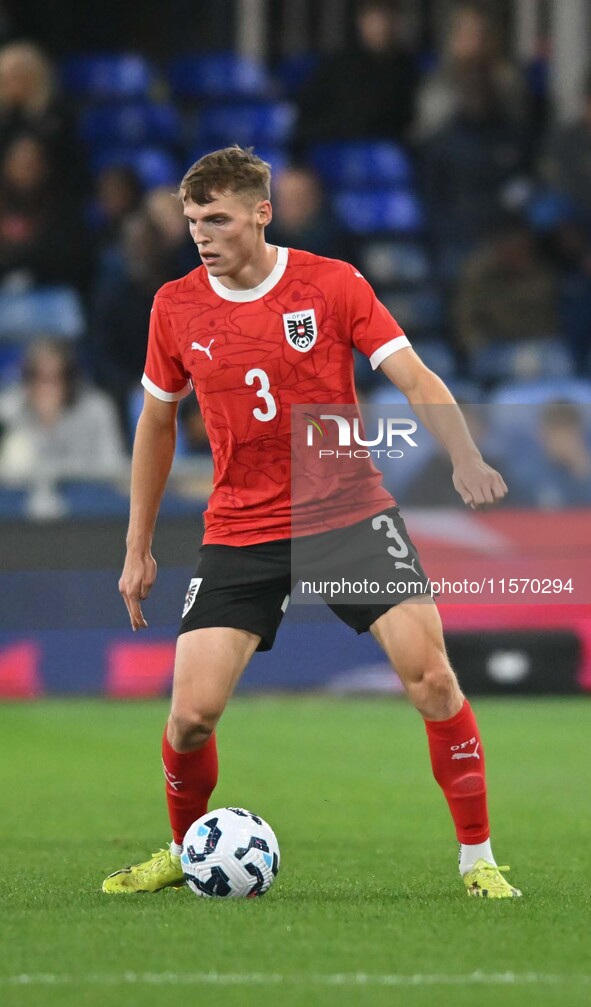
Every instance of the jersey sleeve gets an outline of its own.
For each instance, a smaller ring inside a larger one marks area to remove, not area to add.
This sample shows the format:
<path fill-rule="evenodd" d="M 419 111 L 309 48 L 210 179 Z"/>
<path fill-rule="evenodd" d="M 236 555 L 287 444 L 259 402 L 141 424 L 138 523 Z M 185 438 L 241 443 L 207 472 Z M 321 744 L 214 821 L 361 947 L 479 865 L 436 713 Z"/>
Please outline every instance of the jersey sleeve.
<path fill-rule="evenodd" d="M 147 355 L 142 384 L 152 395 L 163 401 L 173 402 L 182 399 L 191 391 L 192 385 L 184 368 L 172 330 L 169 317 L 161 298 L 157 292 L 153 305 L 150 318 Z"/>
<path fill-rule="evenodd" d="M 372 367 L 375 371 L 389 355 L 411 344 L 406 335 L 386 308 L 378 299 L 371 286 L 353 266 L 348 266 L 344 278 L 344 299 L 346 307 L 346 323 L 355 347 L 369 358 Z"/>

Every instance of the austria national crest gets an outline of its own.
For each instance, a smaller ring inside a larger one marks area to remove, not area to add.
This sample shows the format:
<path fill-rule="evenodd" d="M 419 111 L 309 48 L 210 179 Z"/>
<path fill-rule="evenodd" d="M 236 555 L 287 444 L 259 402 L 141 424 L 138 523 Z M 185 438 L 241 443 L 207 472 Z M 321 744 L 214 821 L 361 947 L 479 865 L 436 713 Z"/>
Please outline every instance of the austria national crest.
<path fill-rule="evenodd" d="M 310 350 L 316 342 L 318 333 L 314 309 L 312 308 L 306 310 L 283 314 L 283 320 L 285 335 L 288 342 L 293 348 L 301 352 L 306 352 Z"/>

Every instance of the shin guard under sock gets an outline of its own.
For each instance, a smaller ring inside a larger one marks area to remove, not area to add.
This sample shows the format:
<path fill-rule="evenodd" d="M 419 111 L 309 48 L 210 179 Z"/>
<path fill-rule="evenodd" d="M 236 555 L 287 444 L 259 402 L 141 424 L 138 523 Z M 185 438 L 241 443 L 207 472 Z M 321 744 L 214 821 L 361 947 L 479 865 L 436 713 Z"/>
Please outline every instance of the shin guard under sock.
<path fill-rule="evenodd" d="M 162 759 L 166 784 L 166 798 L 174 842 L 180 845 L 190 825 L 197 819 L 206 813 L 209 799 L 217 783 L 218 771 L 218 763 L 215 734 L 211 735 L 206 744 L 199 749 L 186 753 L 177 753 L 169 743 L 165 729 L 162 742 Z"/>
<path fill-rule="evenodd" d="M 441 721 L 425 720 L 433 773 L 445 796 L 454 822 L 458 842 L 465 844 L 477 844 L 486 842 L 490 833 L 487 806 L 484 753 L 476 721 L 469 703 L 466 699 L 459 712 L 451 718 Z"/>

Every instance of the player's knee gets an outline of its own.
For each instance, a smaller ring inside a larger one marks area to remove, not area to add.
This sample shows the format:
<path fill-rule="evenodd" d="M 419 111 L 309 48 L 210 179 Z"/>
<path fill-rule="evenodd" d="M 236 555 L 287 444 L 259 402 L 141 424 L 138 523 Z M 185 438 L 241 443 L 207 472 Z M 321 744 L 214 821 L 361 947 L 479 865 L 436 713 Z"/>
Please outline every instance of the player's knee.
<path fill-rule="evenodd" d="M 423 676 L 423 682 L 428 692 L 434 695 L 444 697 L 454 692 L 457 684 L 455 676 L 447 660 L 443 656 L 439 656 L 427 664 Z"/>
<path fill-rule="evenodd" d="M 427 663 L 422 671 L 419 688 L 420 696 L 420 707 L 428 711 L 427 716 L 434 716 L 438 719 L 452 716 L 456 711 L 460 689 L 455 675 L 444 654 L 437 654 Z"/>
<path fill-rule="evenodd" d="M 169 742 L 176 751 L 199 748 L 207 742 L 214 730 L 220 715 L 213 712 L 206 712 L 195 708 L 189 710 L 173 709 L 169 717 L 167 730 Z"/>

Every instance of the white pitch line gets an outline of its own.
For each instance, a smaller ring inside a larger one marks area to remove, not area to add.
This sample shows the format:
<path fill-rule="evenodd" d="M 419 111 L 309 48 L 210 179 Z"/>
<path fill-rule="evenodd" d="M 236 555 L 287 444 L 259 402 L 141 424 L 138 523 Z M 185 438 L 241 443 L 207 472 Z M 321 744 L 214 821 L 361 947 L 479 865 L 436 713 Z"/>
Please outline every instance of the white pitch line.
<path fill-rule="evenodd" d="M 488 986 L 553 985 L 589 983 L 591 979 L 589 975 L 561 975 L 507 972 L 490 974 L 477 971 L 472 973 L 456 975 L 436 974 L 417 974 L 405 975 L 393 974 L 337 973 L 331 974 L 227 973 L 209 972 L 197 973 L 151 972 L 139 973 L 129 971 L 118 975 L 92 974 L 81 975 L 44 973 L 34 974 L 22 974 L 0 977 L 0 987 L 89 985 L 110 986 L 142 985 L 177 986 L 201 985 L 210 986 L 276 986 L 283 985 L 416 987 L 423 986 Z"/>

